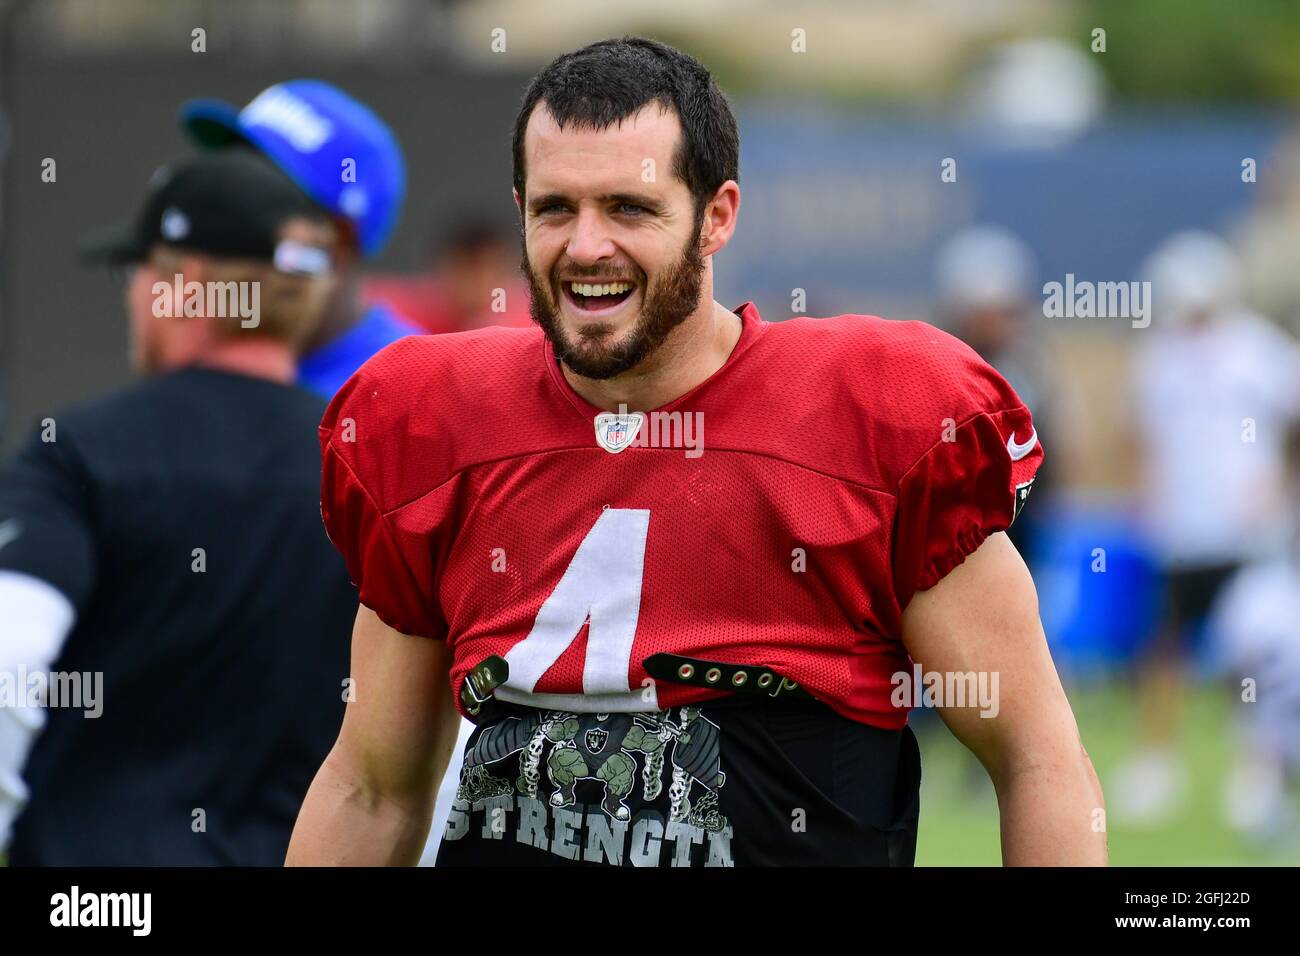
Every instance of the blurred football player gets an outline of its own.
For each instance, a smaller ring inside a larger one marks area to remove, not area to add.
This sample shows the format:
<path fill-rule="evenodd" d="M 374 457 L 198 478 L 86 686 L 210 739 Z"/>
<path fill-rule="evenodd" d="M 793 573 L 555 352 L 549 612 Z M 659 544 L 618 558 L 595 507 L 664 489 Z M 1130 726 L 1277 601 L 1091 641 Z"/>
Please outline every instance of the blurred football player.
<path fill-rule="evenodd" d="M 1223 660 L 1231 684 L 1239 745 L 1233 748 L 1233 765 L 1225 782 L 1223 797 L 1226 821 L 1235 830 L 1261 844 L 1295 851 L 1296 819 L 1293 797 L 1300 774 L 1300 426 L 1292 425 L 1285 444 L 1287 506 L 1279 517 L 1289 530 L 1288 546 L 1277 554 L 1249 563 L 1228 582 L 1213 609 L 1214 632 L 1221 642 Z"/>
<path fill-rule="evenodd" d="M 998 790 L 1008 863 L 1104 863 L 1101 793 L 1045 644 L 1031 576 L 1005 534 L 1043 456 L 1029 412 L 1005 381 L 965 345 L 927 325 L 856 316 L 766 323 L 751 302 L 732 310 L 713 300 L 714 259 L 734 234 L 739 206 L 737 125 L 727 100 L 698 61 L 654 41 L 631 38 L 593 44 L 550 63 L 529 85 L 513 131 L 514 178 L 536 329 L 500 329 L 405 339 L 369 362 L 336 397 L 323 423 L 323 516 L 361 591 L 353 658 L 358 697 L 304 804 L 287 858 L 291 864 L 414 863 L 424 842 L 435 788 L 463 714 L 475 720 L 437 865 L 570 864 L 677 866 L 821 863 L 911 865 L 915 854 L 920 759 L 907 720 L 916 669 L 941 677 L 934 700 L 952 730 L 983 760 Z M 993 680 L 995 693 L 958 701 L 954 675 Z"/>
<path fill-rule="evenodd" d="M 270 160 L 337 221 L 342 231 L 337 268 L 339 278 L 322 320 L 305 345 L 299 363 L 299 380 L 307 387 L 328 398 L 371 356 L 395 340 L 419 330 L 385 303 L 363 299 L 360 261 L 372 259 L 384 248 L 398 223 L 405 194 L 405 167 L 401 149 L 389 126 L 364 104 L 324 81 L 300 79 L 279 83 L 263 91 L 242 109 L 215 100 L 193 100 L 181 107 L 182 126 L 198 145 L 208 148 L 252 147 Z"/>
<path fill-rule="evenodd" d="M 1300 351 L 1287 333 L 1242 305 L 1237 257 L 1221 238 L 1201 231 L 1175 234 L 1154 251 L 1141 272 L 1152 285 L 1153 320 L 1132 365 L 1132 394 L 1143 475 L 1143 519 L 1163 575 L 1163 616 L 1140 668 L 1141 736 L 1137 749 L 1116 772 L 1115 818 L 1129 825 L 1158 825 L 1175 814 L 1186 791 L 1186 773 L 1177 756 L 1177 740 L 1186 657 L 1222 587 L 1245 562 L 1277 551 L 1284 545 L 1283 444 L 1289 422 L 1300 412 Z"/>

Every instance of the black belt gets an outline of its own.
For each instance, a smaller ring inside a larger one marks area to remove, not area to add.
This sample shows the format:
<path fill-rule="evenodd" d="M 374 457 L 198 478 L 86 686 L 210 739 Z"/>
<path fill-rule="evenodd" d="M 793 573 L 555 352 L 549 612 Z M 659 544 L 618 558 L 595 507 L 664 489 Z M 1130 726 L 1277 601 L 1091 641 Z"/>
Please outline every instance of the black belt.
<path fill-rule="evenodd" d="M 656 680 L 704 688 L 721 689 L 737 694 L 775 698 L 789 698 L 814 699 L 812 695 L 791 680 L 764 666 L 735 664 L 698 659 L 660 652 L 646 659 L 643 663 L 647 673 Z M 494 698 L 494 690 L 508 679 L 509 665 L 501 656 L 493 655 L 484 659 L 467 674 L 462 684 L 460 697 L 465 713 L 475 718 L 486 704 Z"/>
<path fill-rule="evenodd" d="M 697 687 L 723 689 L 734 693 L 774 698 L 781 697 L 814 698 L 794 681 L 782 676 L 770 668 L 759 665 L 744 665 L 704 660 L 661 652 L 648 658 L 642 663 L 648 674 L 656 680 L 684 684 Z"/>

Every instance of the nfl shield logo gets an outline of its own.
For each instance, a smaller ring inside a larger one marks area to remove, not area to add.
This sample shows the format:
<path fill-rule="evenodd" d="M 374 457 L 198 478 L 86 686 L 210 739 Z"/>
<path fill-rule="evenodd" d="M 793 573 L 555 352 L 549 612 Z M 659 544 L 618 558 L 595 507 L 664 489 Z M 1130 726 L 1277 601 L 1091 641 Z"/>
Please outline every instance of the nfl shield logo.
<path fill-rule="evenodd" d="M 597 441 L 600 446 L 611 453 L 617 454 L 633 443 L 642 427 L 646 417 L 642 412 L 620 414 L 616 413 L 602 413 L 595 417 L 595 429 Z"/>

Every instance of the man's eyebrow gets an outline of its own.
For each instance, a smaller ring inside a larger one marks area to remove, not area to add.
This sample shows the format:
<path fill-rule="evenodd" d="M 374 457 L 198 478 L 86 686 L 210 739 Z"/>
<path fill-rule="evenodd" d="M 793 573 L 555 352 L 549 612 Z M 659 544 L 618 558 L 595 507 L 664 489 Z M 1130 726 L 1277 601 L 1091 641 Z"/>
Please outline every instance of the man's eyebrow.
<path fill-rule="evenodd" d="M 629 204 L 643 207 L 656 214 L 661 214 L 668 208 L 662 201 L 652 196 L 634 193 L 621 192 L 600 195 L 595 198 L 603 204 Z M 548 193 L 529 198 L 527 203 L 529 210 L 534 212 L 552 205 L 572 205 L 572 199 L 563 193 Z"/>
<path fill-rule="evenodd" d="M 559 193 L 550 193 L 528 198 L 528 208 L 532 211 L 536 211 L 547 206 L 555 204 L 567 204 L 571 200 L 566 196 Z"/>

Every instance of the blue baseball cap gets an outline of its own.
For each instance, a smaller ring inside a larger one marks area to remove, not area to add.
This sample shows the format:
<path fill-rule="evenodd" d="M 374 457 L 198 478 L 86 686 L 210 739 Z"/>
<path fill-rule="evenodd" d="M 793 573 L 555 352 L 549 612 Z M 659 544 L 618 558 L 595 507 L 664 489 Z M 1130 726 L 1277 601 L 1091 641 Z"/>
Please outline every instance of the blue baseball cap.
<path fill-rule="evenodd" d="M 319 205 L 352 223 L 362 255 L 369 258 L 381 251 L 398 223 L 405 192 L 405 166 L 401 149 L 390 128 L 371 109 L 329 83 L 307 79 L 283 82 L 266 89 L 241 110 L 228 103 L 206 99 L 191 100 L 180 108 L 181 127 L 202 147 L 217 148 L 239 142 L 247 142 L 271 160 Z"/>

